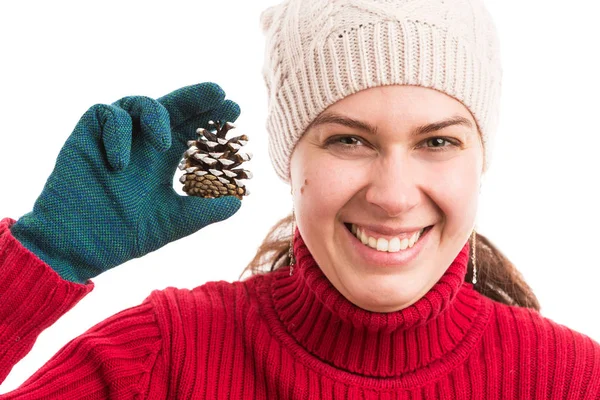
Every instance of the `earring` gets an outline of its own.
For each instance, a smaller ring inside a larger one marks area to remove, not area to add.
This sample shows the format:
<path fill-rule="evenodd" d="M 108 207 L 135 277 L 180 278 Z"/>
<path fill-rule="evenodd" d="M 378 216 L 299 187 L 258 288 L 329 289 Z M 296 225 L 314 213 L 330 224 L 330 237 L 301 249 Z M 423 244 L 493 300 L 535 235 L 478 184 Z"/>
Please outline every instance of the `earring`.
<path fill-rule="evenodd" d="M 292 232 L 290 240 L 288 255 L 290 262 L 290 274 L 288 275 L 292 276 L 293 274 L 294 266 L 296 262 L 294 254 L 294 246 L 295 224 L 295 212 L 294 207 L 292 201 Z"/>
<path fill-rule="evenodd" d="M 477 276 L 476 255 L 476 232 L 474 227 L 472 234 L 471 242 L 472 254 L 471 256 L 473 268 L 473 275 L 472 282 L 474 286 L 477 282 Z"/>

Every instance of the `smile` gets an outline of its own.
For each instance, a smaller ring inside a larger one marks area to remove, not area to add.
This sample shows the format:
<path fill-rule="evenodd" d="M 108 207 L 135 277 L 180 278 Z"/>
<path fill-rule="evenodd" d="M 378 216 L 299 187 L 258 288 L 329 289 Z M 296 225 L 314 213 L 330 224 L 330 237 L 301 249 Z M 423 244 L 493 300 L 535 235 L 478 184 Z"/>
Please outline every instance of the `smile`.
<path fill-rule="evenodd" d="M 385 252 L 396 253 L 413 247 L 419 240 L 421 236 L 427 229 L 431 228 L 431 226 L 426 227 L 414 232 L 409 236 L 403 233 L 402 237 L 395 237 L 387 238 L 379 237 L 375 234 L 370 234 L 363 228 L 354 224 L 345 224 L 347 228 L 351 231 L 353 235 L 365 245 L 380 252 Z"/>

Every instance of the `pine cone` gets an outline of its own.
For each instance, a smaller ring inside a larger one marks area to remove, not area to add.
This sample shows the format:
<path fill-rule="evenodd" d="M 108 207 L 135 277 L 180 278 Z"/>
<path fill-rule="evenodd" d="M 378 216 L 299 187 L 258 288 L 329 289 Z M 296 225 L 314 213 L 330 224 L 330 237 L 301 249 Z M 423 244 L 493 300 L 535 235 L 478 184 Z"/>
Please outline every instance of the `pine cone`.
<path fill-rule="evenodd" d="M 216 133 L 202 128 L 197 129 L 199 139 L 186 142 L 189 147 L 179 165 L 179 169 L 185 170 L 179 181 L 184 184 L 183 191 L 192 196 L 200 196 L 206 198 L 215 198 L 232 195 L 237 197 L 241 200 L 243 196 L 249 195 L 249 191 L 241 180 L 253 178 L 251 172 L 238 167 L 245 161 L 249 161 L 252 157 L 251 153 L 240 153 L 239 150 L 248 142 L 248 137 L 243 135 L 226 140 L 227 131 L 236 127 L 228 121 L 222 126 L 220 121 L 215 122 L 209 121 L 209 125 L 216 127 Z"/>

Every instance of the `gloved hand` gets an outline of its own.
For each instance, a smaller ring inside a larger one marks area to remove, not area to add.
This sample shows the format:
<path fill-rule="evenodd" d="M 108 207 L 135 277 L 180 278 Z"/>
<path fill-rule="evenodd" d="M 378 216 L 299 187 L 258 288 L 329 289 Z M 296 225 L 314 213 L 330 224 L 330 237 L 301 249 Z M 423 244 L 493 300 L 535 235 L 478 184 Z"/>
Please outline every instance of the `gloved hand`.
<path fill-rule="evenodd" d="M 225 92 L 215 83 L 202 83 L 177 90 L 157 100 L 142 96 L 126 97 L 110 105 L 94 105 L 85 113 L 59 153 L 55 166 L 31 212 L 21 217 L 11 228 L 12 234 L 27 248 L 48 264 L 64 279 L 81 283 L 133 258 L 141 257 L 171 242 L 191 234 L 209 224 L 229 218 L 240 208 L 240 200 L 232 196 L 210 199 L 178 195 L 173 188 L 174 173 L 187 147 L 187 141 L 197 138 L 196 129 L 200 127 L 209 128 L 208 120 L 236 121 L 241 109 L 234 101 L 225 100 Z"/>

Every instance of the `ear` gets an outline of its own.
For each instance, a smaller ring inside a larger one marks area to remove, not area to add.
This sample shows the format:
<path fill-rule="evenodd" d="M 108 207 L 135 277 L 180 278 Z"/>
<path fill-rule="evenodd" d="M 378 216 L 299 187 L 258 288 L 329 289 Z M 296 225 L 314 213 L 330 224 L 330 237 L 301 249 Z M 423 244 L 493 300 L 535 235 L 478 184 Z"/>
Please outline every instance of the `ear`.
<path fill-rule="evenodd" d="M 279 5 L 275 5 L 268 8 L 263 11 L 260 16 L 260 23 L 262 30 L 263 34 L 265 34 L 271 28 L 276 12 L 279 7 Z"/>

